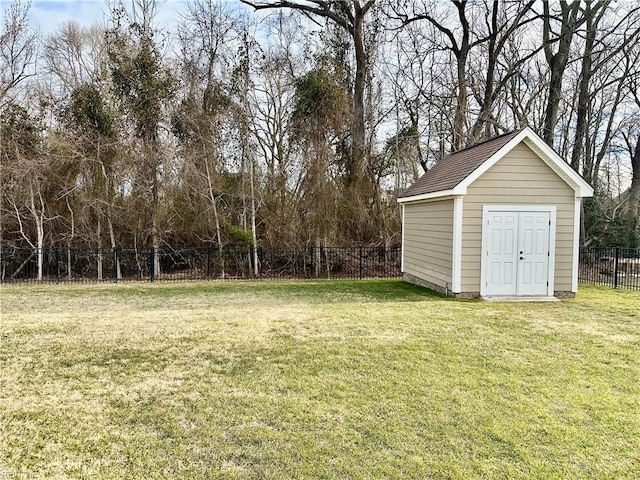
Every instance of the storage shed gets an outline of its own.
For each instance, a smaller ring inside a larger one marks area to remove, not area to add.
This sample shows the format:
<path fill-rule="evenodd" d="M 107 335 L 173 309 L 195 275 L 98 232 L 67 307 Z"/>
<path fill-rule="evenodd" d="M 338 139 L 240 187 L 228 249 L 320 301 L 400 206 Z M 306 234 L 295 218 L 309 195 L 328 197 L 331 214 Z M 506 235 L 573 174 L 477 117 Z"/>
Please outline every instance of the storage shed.
<path fill-rule="evenodd" d="M 399 196 L 402 212 L 402 270 L 404 279 L 454 296 L 467 297 L 572 297 L 577 290 L 581 203 L 583 198 L 593 196 L 593 188 L 529 127 L 500 136 L 441 158 L 435 165 Z"/>

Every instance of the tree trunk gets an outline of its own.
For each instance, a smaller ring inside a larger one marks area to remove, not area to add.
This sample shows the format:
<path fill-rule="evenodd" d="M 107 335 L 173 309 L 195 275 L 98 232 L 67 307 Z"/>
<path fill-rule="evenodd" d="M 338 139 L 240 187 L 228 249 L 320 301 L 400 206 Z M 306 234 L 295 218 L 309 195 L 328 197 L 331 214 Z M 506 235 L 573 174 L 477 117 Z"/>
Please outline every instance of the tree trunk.
<path fill-rule="evenodd" d="M 216 243 L 217 243 L 221 266 L 221 278 L 225 279 L 225 272 L 224 251 L 221 233 L 221 229 L 219 216 L 217 206 L 217 198 L 214 193 L 210 169 L 207 156 L 205 159 L 205 166 L 206 170 L 209 194 L 214 216 L 214 221 L 216 233 Z"/>
<path fill-rule="evenodd" d="M 102 243 L 101 222 L 100 215 L 97 220 L 96 234 L 97 236 L 97 277 L 100 282 L 103 278 L 103 260 Z"/>
<path fill-rule="evenodd" d="M 113 180 L 107 173 L 106 167 L 100 156 L 100 142 L 98 139 L 98 160 L 104 181 L 105 189 L 106 217 L 111 249 L 113 250 L 117 248 L 116 238 L 113 223 Z M 116 255 L 116 264 L 111 267 L 116 269 L 116 279 L 118 280 L 122 279 L 120 259 Z"/>
<path fill-rule="evenodd" d="M 109 232 L 111 249 L 113 250 L 117 248 L 117 246 L 115 238 L 115 234 L 113 224 L 110 213 L 108 213 L 107 219 Z M 119 257 L 117 256 L 116 260 L 116 264 L 111 268 L 116 268 L 116 280 L 122 280 L 121 266 Z M 110 212 L 110 206 L 108 206 L 108 212 Z"/>
<path fill-rule="evenodd" d="M 457 103 L 454 117 L 452 141 L 452 150 L 456 151 L 464 148 L 464 143 L 467 120 L 468 96 L 466 72 L 467 74 L 467 63 L 470 47 L 469 43 L 470 33 L 470 26 L 466 16 L 466 2 L 454 2 L 458 11 L 458 15 L 462 29 L 462 36 L 459 48 L 454 48 L 457 64 L 456 74 L 457 86 Z"/>
<path fill-rule="evenodd" d="M 487 62 L 484 91 L 481 107 L 477 120 L 471 131 L 470 139 L 470 143 L 476 143 L 482 139 L 490 137 L 486 124 L 490 121 L 494 95 L 495 69 L 497 61 L 496 46 L 498 25 L 497 27 L 498 1 L 492 1 L 491 28 L 488 39 L 488 47 Z M 485 135 L 481 135 L 484 129 Z"/>
<path fill-rule="evenodd" d="M 73 241 L 75 234 L 75 219 L 73 210 L 69 203 L 69 198 L 67 195 L 66 199 L 67 207 L 70 213 L 71 232 L 68 238 L 67 245 L 67 277 L 70 282 L 72 278 L 72 251 Z"/>
<path fill-rule="evenodd" d="M 321 240 L 318 236 L 315 241 L 314 256 L 314 277 L 319 278 L 321 271 Z"/>
<path fill-rule="evenodd" d="M 355 50 L 356 67 L 354 88 L 353 105 L 353 149 L 351 163 L 347 173 L 348 177 L 348 184 L 358 184 L 362 178 L 366 155 L 365 109 L 364 104 L 366 81 L 367 62 L 366 57 L 363 36 L 363 17 L 356 15 L 352 32 Z"/>
<path fill-rule="evenodd" d="M 150 135 L 146 135 L 143 140 L 146 154 L 147 169 L 146 173 L 148 185 L 149 205 L 150 227 L 151 245 L 154 250 L 153 260 L 154 275 L 161 275 L 160 264 L 160 234 L 158 222 L 158 182 L 158 168 L 159 164 L 158 159 L 159 154 L 158 152 L 156 134 Z"/>
<path fill-rule="evenodd" d="M 567 66 L 572 39 L 577 29 L 577 13 L 580 7 L 580 1 L 569 4 L 565 1 L 560 1 L 562 17 L 561 30 L 557 39 L 558 47 L 557 53 L 553 53 L 550 35 L 551 29 L 551 17 L 549 7 L 549 2 L 542 2 L 544 11 L 543 20 L 543 37 L 545 56 L 548 63 L 550 72 L 549 87 L 549 92 L 545 111 L 543 133 L 544 141 L 553 148 L 554 140 L 554 132 L 558 119 L 562 89 L 563 76 Z"/>
<path fill-rule="evenodd" d="M 586 27 L 587 28 L 585 45 L 582 60 L 582 64 L 579 87 L 578 101 L 576 111 L 576 129 L 574 142 L 571 159 L 571 166 L 576 172 L 580 172 L 580 166 L 583 154 L 585 140 L 587 136 L 588 122 L 588 117 L 590 110 L 590 95 L 589 88 L 592 76 L 593 52 L 597 23 L 594 18 L 596 12 L 592 12 L 591 7 L 591 3 L 587 2 L 585 7 Z M 592 179 L 593 158 L 586 158 L 583 163 L 583 175 L 588 182 Z"/>
<path fill-rule="evenodd" d="M 72 279 L 72 246 L 70 242 L 67 245 L 67 278 L 70 282 Z"/>
<path fill-rule="evenodd" d="M 627 232 L 627 245 L 631 248 L 637 248 L 639 243 L 638 234 L 638 225 L 639 221 L 638 214 L 638 205 L 640 201 L 640 137 L 639 135 L 631 161 L 632 169 L 632 181 L 629 190 L 629 204 L 627 212 L 627 224 L 626 228 Z"/>
<path fill-rule="evenodd" d="M 36 244 L 37 266 L 37 281 L 43 281 L 44 243 L 44 204 L 40 192 L 34 192 L 32 183 L 30 185 L 30 195 L 29 199 L 30 203 L 29 208 L 33 217 L 36 228 Z M 37 194 L 40 198 L 40 207 L 36 209 L 36 204 L 35 197 Z"/>
<path fill-rule="evenodd" d="M 452 151 L 458 151 L 464 147 L 464 140 L 466 121 L 468 95 L 466 83 L 466 66 L 468 51 L 465 49 L 457 53 L 457 102 L 454 116 L 452 136 Z"/>
<path fill-rule="evenodd" d="M 251 156 L 249 161 L 250 163 L 250 184 L 251 206 L 251 223 L 252 245 L 253 261 L 254 267 L 253 271 L 256 278 L 259 274 L 259 268 L 257 250 L 256 214 L 255 182 L 255 170 L 253 156 Z"/>

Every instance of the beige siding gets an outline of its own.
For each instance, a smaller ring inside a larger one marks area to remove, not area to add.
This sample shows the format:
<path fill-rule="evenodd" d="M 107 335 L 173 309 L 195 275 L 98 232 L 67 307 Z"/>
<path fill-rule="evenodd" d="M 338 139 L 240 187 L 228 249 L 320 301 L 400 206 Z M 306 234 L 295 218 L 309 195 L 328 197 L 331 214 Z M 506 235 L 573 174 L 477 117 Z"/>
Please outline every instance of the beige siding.
<path fill-rule="evenodd" d="M 404 272 L 431 283 L 444 289 L 451 289 L 452 259 L 453 217 L 453 199 L 411 204 L 405 204 L 404 223 L 404 243 L 403 247 L 404 263 Z"/>
<path fill-rule="evenodd" d="M 483 204 L 530 204 L 557 205 L 556 220 L 555 291 L 571 291 L 571 279 L 573 244 L 574 191 L 527 146 L 522 143 L 517 146 L 488 171 L 471 184 L 464 199 L 463 210 L 462 284 L 462 292 L 480 292 L 482 224 Z"/>

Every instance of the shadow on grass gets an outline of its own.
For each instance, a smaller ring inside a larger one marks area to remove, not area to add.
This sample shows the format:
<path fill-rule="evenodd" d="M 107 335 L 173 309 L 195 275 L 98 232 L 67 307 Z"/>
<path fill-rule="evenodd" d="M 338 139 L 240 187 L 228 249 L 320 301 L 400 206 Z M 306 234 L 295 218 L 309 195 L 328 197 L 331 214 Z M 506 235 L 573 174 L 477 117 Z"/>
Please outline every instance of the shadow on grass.
<path fill-rule="evenodd" d="M 423 287 L 404 282 L 400 279 L 374 279 L 368 280 L 293 280 L 243 281 L 226 281 L 167 283 L 87 284 L 34 286 L 17 289 L 14 293 L 27 292 L 37 297 L 54 295 L 57 299 L 104 298 L 109 297 L 123 301 L 142 299 L 157 300 L 166 303 L 173 299 L 185 301 L 189 297 L 204 296 L 210 299 L 230 297 L 246 297 L 252 299 L 263 297 L 271 302 L 281 299 L 285 302 L 296 301 L 304 302 L 347 303 L 356 301 L 385 302 L 459 301 Z"/>
<path fill-rule="evenodd" d="M 281 298 L 286 301 L 297 300 L 311 302 L 349 303 L 355 301 L 382 302 L 420 302 L 432 300 L 453 300 L 453 299 L 428 289 L 404 282 L 399 279 L 387 279 L 383 280 L 334 280 L 288 281 L 240 282 L 196 284 L 192 286 L 193 290 L 186 286 L 175 287 L 185 293 L 189 291 L 222 296 L 229 294 L 240 295 L 245 294 L 252 297 L 261 296 L 272 298 Z"/>
<path fill-rule="evenodd" d="M 342 298 L 346 301 L 353 301 L 352 297 L 359 298 L 365 297 L 369 301 L 385 302 L 408 301 L 418 302 L 430 300 L 451 300 L 451 298 L 429 289 L 404 282 L 398 279 L 391 280 L 354 280 L 350 281 L 330 280 L 313 281 L 296 283 L 291 283 L 281 286 L 276 283 L 270 284 L 265 288 L 272 289 L 273 292 L 304 297 L 319 295 L 324 295 L 336 300 Z M 261 284 L 260 289 L 264 288 Z"/>

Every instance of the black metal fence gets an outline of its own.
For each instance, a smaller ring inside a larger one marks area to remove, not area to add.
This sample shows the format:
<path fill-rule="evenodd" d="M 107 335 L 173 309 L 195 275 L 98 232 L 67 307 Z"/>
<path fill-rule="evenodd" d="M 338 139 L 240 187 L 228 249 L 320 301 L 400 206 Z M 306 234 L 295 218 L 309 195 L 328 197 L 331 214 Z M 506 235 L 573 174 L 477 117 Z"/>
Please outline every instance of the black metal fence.
<path fill-rule="evenodd" d="M 581 248 L 579 256 L 579 281 L 585 283 L 609 286 L 615 288 L 622 288 L 640 290 L 640 249 L 628 249 L 616 247 L 608 248 Z"/>
<path fill-rule="evenodd" d="M 250 247 L 226 246 L 222 248 L 177 248 L 145 249 L 74 249 L 55 247 L 41 250 L 6 248 L 0 249 L 0 283 L 29 282 L 71 283 L 93 282 L 162 281 L 264 279 L 305 279 L 322 278 L 353 279 L 401 277 L 401 250 L 399 246 L 389 248 L 364 246 L 348 247 L 308 247 L 256 248 L 257 270 L 254 260 L 254 252 Z M 579 282 L 640 290 L 640 249 L 611 248 L 581 248 L 579 255 Z"/>
<path fill-rule="evenodd" d="M 400 277 L 401 247 L 386 248 L 365 246 L 345 247 L 256 248 L 255 255 L 251 247 L 226 246 L 222 248 L 213 248 L 107 249 L 77 249 L 58 247 L 39 250 L 6 248 L 0 249 L 0 283 L 23 282 L 75 283 L 88 282 L 221 280 L 286 278 L 291 279 L 334 278 L 346 279 L 389 278 Z"/>

